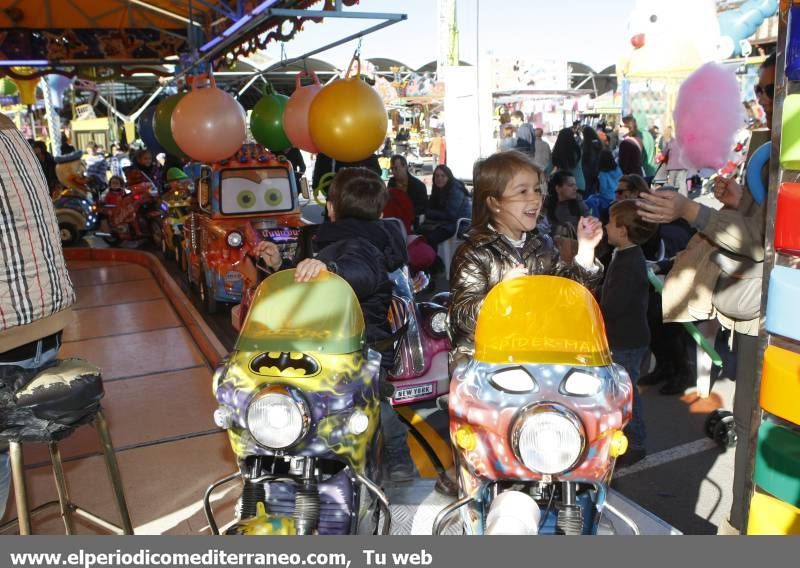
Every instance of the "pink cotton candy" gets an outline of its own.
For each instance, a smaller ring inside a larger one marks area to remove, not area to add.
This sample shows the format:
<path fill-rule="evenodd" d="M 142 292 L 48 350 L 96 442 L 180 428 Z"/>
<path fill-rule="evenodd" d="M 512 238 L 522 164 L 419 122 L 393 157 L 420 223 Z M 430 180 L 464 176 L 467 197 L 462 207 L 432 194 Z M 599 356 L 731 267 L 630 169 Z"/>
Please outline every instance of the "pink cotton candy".
<path fill-rule="evenodd" d="M 686 164 L 695 168 L 705 168 L 718 169 L 724 166 L 728 160 L 737 133 L 744 125 L 743 107 L 740 97 L 738 84 L 734 72 L 717 63 L 707 63 L 700 67 L 687 78 L 680 87 L 673 116 L 676 124 L 676 135 L 683 159 Z"/>

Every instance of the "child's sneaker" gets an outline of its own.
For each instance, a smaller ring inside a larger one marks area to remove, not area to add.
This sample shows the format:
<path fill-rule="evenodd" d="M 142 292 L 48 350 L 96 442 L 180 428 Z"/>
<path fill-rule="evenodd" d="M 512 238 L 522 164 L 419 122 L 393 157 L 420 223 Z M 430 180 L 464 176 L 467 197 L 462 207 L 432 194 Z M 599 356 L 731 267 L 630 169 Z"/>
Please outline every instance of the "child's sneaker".
<path fill-rule="evenodd" d="M 391 452 L 386 447 L 384 453 L 385 466 L 389 479 L 393 482 L 404 482 L 413 480 L 419 475 L 408 450 Z"/>
<path fill-rule="evenodd" d="M 415 465 L 409 462 L 401 462 L 394 464 L 387 464 L 389 471 L 389 477 L 392 482 L 406 482 L 411 481 L 417 477 L 417 471 Z"/>

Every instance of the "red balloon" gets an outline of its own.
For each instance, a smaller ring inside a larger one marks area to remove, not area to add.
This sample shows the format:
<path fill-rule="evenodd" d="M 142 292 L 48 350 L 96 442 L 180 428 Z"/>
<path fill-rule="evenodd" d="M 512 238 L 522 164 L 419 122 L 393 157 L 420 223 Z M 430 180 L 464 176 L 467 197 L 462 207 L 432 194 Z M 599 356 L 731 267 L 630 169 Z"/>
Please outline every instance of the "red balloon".
<path fill-rule="evenodd" d="M 171 119 L 171 129 L 175 141 L 182 151 L 192 158 L 202 162 L 215 162 L 228 158 L 238 151 L 246 138 L 246 123 L 244 110 L 232 96 L 212 85 L 212 87 L 196 89 L 184 96 L 175 107 Z"/>
<path fill-rule="evenodd" d="M 320 152 L 311 136 L 309 124 L 309 110 L 314 98 L 323 88 L 315 73 L 302 71 L 296 78 L 296 88 L 286 104 L 283 116 L 283 129 L 293 146 L 315 154 Z M 315 83 L 301 87 L 301 79 L 304 75 L 312 77 Z"/>

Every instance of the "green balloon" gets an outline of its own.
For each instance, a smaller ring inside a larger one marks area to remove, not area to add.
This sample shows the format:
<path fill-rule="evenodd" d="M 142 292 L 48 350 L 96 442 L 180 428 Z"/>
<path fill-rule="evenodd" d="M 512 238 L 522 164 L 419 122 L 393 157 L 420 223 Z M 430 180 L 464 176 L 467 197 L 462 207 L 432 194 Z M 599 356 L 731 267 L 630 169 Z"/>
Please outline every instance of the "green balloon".
<path fill-rule="evenodd" d="M 154 131 L 156 139 L 168 154 L 185 159 L 186 155 L 177 144 L 174 139 L 171 128 L 171 120 L 172 114 L 177 104 L 187 93 L 179 93 L 170 96 L 162 100 L 157 106 L 153 118 Z"/>
<path fill-rule="evenodd" d="M 285 133 L 283 127 L 283 116 L 288 97 L 278 94 L 267 94 L 262 97 L 252 110 L 250 121 L 250 129 L 255 140 L 271 151 L 279 151 L 287 149 L 292 145 Z"/>

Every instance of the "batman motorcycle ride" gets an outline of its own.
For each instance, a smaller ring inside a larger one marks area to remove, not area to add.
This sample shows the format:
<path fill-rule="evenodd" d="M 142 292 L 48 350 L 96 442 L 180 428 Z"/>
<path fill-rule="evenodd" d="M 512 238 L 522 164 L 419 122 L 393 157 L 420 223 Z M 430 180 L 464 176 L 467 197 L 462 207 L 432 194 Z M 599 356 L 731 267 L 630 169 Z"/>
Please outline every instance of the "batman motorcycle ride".
<path fill-rule="evenodd" d="M 448 392 L 450 380 L 447 361 L 450 343 L 447 333 L 447 305 L 449 294 L 439 293 L 425 303 L 416 299 L 417 281 L 411 278 L 407 265 L 388 274 L 392 283 L 392 301 L 389 312 L 390 327 L 396 342 L 394 368 L 389 372 L 388 381 L 395 388 L 390 400 L 393 405 L 407 404 L 436 398 Z M 284 266 L 296 264 L 299 260 L 313 256 L 312 240 L 319 225 L 307 225 L 300 229 L 296 250 L 284 251 Z M 254 290 L 244 291 L 241 305 L 232 310 L 232 324 L 235 329 L 240 329 L 251 306 Z M 250 257 L 263 237 L 250 225 L 245 228 L 243 249 Z M 385 219 L 383 223 L 391 223 L 393 219 Z M 294 253 L 290 258 L 285 253 Z M 257 258 L 252 263 L 257 265 Z"/>
<path fill-rule="evenodd" d="M 380 422 L 380 354 L 365 346 L 365 325 L 358 298 L 344 279 L 328 272 L 307 283 L 295 283 L 293 270 L 284 270 L 269 276 L 258 286 L 233 351 L 213 375 L 213 389 L 219 406 L 214 415 L 216 424 L 227 431 L 239 468 L 237 472 L 209 486 L 203 502 L 212 533 L 220 533 L 210 503 L 212 492 L 223 484 L 239 480 L 243 488 L 235 512 L 236 519 L 224 533 L 245 535 L 302 534 L 388 534 L 391 520 L 387 498 L 379 486 Z"/>
<path fill-rule="evenodd" d="M 416 295 L 419 279 L 412 279 L 407 266 L 397 269 L 389 274 L 392 285 L 392 299 L 388 315 L 390 327 L 395 343 L 395 359 L 383 385 L 384 391 L 392 405 L 399 406 L 436 398 L 448 392 L 450 380 L 447 360 L 450 344 L 447 332 L 447 305 L 450 293 L 438 293 L 426 302 L 417 302 Z M 306 225 L 300 229 L 296 248 L 282 251 L 284 266 L 290 266 L 313 255 L 313 238 L 320 225 Z M 455 487 L 446 475 L 446 468 L 423 435 L 402 414 L 398 415 L 430 459 L 440 481 L 440 486 L 454 495 Z M 237 331 L 241 330 L 252 305 L 255 289 L 244 290 L 241 303 L 231 309 L 232 325 Z M 249 224 L 245 226 L 243 249 L 248 257 L 252 272 L 257 271 L 258 261 L 253 255 L 259 242 L 265 238 Z M 385 219 L 385 223 L 393 223 L 394 219 Z"/>
<path fill-rule="evenodd" d="M 501 282 L 487 294 L 477 319 L 474 357 L 456 364 L 449 393 L 450 434 L 455 456 L 459 485 L 459 500 L 442 510 L 434 521 L 433 534 L 440 534 L 451 515 L 459 510 L 466 534 L 565 534 L 570 535 L 614 533 L 614 526 L 602 515 L 605 509 L 618 515 L 637 533 L 637 527 L 608 504 L 606 498 L 616 459 L 628 448 L 623 429 L 632 416 L 632 384 L 623 367 L 612 363 L 600 310 L 590 291 L 570 279 L 552 276 L 526 276 Z M 531 302 L 530 298 L 548 298 L 548 303 Z"/>

